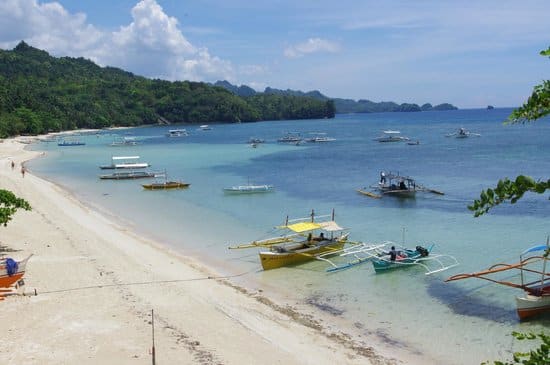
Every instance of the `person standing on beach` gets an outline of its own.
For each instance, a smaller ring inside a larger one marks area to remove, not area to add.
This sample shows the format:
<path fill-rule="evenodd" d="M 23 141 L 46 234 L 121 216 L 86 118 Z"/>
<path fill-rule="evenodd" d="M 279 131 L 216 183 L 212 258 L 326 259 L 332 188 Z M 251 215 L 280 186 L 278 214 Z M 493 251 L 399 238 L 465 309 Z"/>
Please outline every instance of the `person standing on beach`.
<path fill-rule="evenodd" d="M 23 179 L 25 175 L 26 170 L 25 172 L 25 168 L 23 165 L 21 168 L 21 172 Z"/>
<path fill-rule="evenodd" d="M 14 170 L 15 164 L 13 160 L 11 162 L 11 169 Z"/>

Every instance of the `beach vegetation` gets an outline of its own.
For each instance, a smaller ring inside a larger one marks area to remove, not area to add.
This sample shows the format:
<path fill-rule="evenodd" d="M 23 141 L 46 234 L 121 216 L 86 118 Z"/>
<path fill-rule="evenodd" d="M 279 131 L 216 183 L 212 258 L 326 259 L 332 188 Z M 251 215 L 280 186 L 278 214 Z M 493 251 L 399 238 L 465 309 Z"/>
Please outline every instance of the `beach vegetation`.
<path fill-rule="evenodd" d="M 515 352 L 513 355 L 513 362 L 505 361 L 496 361 L 491 364 L 496 365 L 548 365 L 550 362 L 550 336 L 546 335 L 543 333 L 538 334 L 513 332 L 512 334 L 517 340 L 524 341 L 524 340 L 531 341 L 540 340 L 540 346 L 527 352 Z M 490 363 L 485 362 L 481 365 L 489 365 Z"/>
<path fill-rule="evenodd" d="M 101 67 L 84 58 L 52 57 L 46 52 L 21 42 L 12 50 L 0 50 L 0 138 L 25 134 L 31 135 L 83 128 L 101 128 L 118 126 L 156 125 L 160 120 L 176 123 L 250 122 L 265 120 L 334 118 L 335 108 L 332 100 L 319 100 L 306 96 L 259 94 L 243 97 L 234 94 L 223 88 L 200 82 L 148 79 L 114 67 Z"/>
<path fill-rule="evenodd" d="M 31 210 L 31 206 L 25 199 L 19 198 L 12 192 L 4 189 L 0 189 L 0 225 L 7 226 L 7 224 L 18 209 Z"/>
<path fill-rule="evenodd" d="M 475 217 L 481 216 L 497 205 L 506 202 L 513 204 L 522 198 L 525 193 L 530 192 L 541 194 L 545 193 L 550 187 L 550 179 L 537 181 L 533 178 L 529 176 L 519 175 L 513 180 L 506 178 L 499 180 L 495 188 L 489 188 L 481 192 L 480 198 L 475 201 L 467 208 L 474 212 Z M 532 122 L 550 114 L 550 80 L 544 80 L 542 84 L 535 86 L 531 95 L 523 105 L 512 112 L 505 123 L 512 123 L 510 124 Z M 540 52 L 541 56 L 550 57 L 550 47 Z"/>

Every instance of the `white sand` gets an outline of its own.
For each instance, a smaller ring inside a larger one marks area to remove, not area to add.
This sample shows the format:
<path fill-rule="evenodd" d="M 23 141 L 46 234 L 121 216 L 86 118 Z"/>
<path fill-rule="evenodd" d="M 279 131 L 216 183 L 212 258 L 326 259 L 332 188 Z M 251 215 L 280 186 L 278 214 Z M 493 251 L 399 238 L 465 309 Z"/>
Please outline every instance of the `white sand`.
<path fill-rule="evenodd" d="M 232 286 L 229 279 L 216 278 L 216 273 L 155 243 L 137 236 L 86 207 L 64 190 L 29 173 L 21 177 L 20 163 L 36 156 L 37 152 L 23 151 L 23 145 L 12 138 L 0 143 L 0 189 L 7 189 L 31 203 L 32 211 L 18 211 L 7 227 L 0 227 L 0 244 L 19 250 L 9 255 L 19 260 L 34 253 L 27 267 L 25 292 L 38 295 L 10 296 L 0 303 L 1 337 L 0 364 L 151 364 L 151 309 L 155 311 L 156 364 L 385 364 L 410 363 L 410 361 L 385 358 L 371 348 L 359 345 L 341 336 L 330 336 L 322 326 L 292 310 L 283 309 L 263 296 Z M 9 165 L 12 159 L 17 163 L 14 171 Z"/>

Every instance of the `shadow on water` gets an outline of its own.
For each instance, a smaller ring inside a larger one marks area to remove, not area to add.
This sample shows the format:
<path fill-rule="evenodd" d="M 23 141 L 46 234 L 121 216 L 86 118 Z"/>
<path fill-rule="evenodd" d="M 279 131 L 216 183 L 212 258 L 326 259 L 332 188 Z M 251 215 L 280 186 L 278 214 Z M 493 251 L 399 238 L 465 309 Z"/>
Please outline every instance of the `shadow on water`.
<path fill-rule="evenodd" d="M 427 288 L 428 294 L 432 297 L 437 299 L 448 307 L 456 314 L 480 318 L 490 320 L 501 323 L 517 323 L 518 319 L 515 311 L 497 306 L 488 302 L 477 296 L 472 295 L 475 290 L 480 288 L 466 290 L 457 286 L 437 280 L 433 280 Z"/>

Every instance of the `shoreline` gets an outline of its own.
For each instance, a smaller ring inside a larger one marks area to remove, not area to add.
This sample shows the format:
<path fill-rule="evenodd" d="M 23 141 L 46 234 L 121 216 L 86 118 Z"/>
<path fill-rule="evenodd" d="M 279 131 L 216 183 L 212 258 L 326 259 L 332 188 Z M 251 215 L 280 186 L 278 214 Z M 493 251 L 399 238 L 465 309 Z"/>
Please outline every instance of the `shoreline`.
<path fill-rule="evenodd" d="M 28 173 L 23 179 L 17 168 L 13 172 L 9 166 L 10 157 L 19 165 L 42 153 L 23 150 L 25 145 L 7 138 L 0 146 L 0 188 L 10 190 L 30 203 L 33 208 L 31 212 L 17 212 L 8 226 L 3 228 L 0 244 L 22 251 L 10 255 L 19 259 L 23 254 L 34 253 L 25 276 L 27 293 L 37 290 L 38 296 L 11 296 L 1 303 L 4 310 L 1 317 L 7 325 L 6 347 L 0 351 L 0 358 L 10 363 L 51 363 L 72 362 L 116 364 L 142 362 L 150 357 L 151 338 L 150 311 L 155 310 L 155 343 L 157 359 L 165 363 L 252 363 L 257 362 L 295 364 L 311 363 L 382 364 L 415 363 L 412 358 L 392 358 L 376 347 L 363 346 L 344 333 L 333 333 L 313 318 L 293 308 L 280 305 L 258 292 L 252 292 L 231 282 L 230 277 L 220 277 L 212 269 L 157 242 L 134 234 L 126 227 L 110 220 L 57 185 Z"/>

